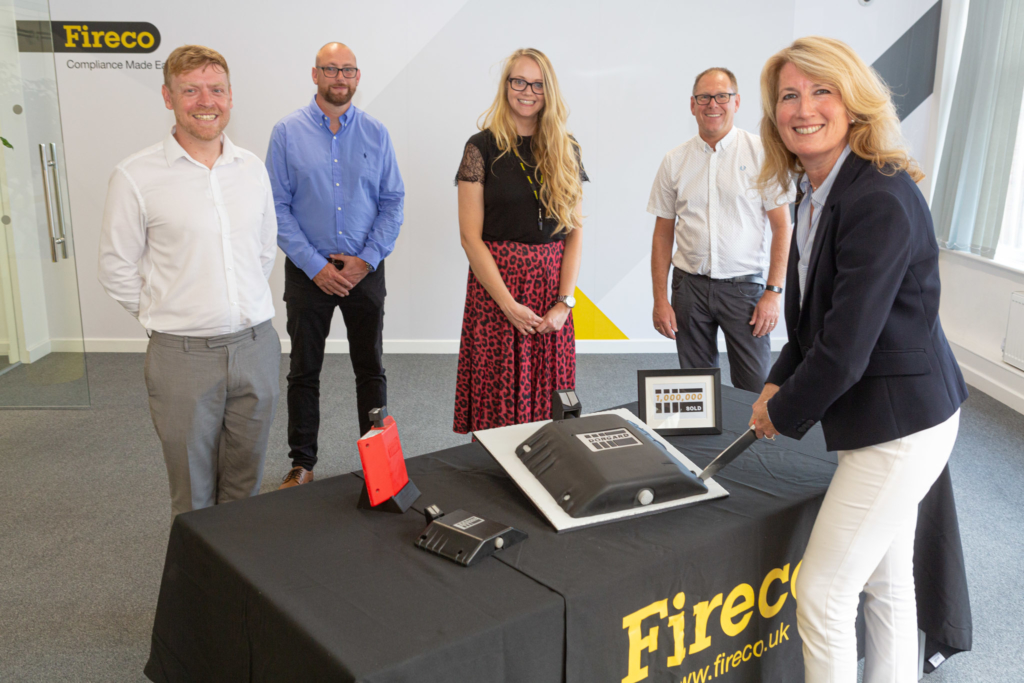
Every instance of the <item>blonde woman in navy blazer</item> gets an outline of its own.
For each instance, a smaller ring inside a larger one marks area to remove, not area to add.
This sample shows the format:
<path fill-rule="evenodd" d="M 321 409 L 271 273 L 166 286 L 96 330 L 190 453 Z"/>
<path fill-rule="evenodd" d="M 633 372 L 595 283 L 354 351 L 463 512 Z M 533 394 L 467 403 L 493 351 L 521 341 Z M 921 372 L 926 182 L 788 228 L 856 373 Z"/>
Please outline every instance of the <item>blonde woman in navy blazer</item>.
<path fill-rule="evenodd" d="M 937 244 L 928 207 L 915 182 L 923 176 L 904 148 L 895 110 L 885 83 L 847 45 L 834 39 L 802 38 L 770 59 L 762 72 L 762 141 L 767 155 L 759 180 L 762 188 L 797 177 L 799 185 L 797 227 L 791 247 L 784 301 L 788 339 L 753 410 L 751 421 L 759 436 L 785 435 L 798 439 L 820 420 L 829 449 L 838 451 L 839 464 L 814 525 L 796 582 L 798 628 L 804 644 L 805 682 L 853 683 L 857 677 L 856 615 L 860 592 L 866 592 L 865 617 L 868 631 L 864 683 L 912 683 L 917 677 L 917 625 L 912 563 L 917 506 L 946 464 L 956 438 L 960 407 L 968 391 L 938 319 L 940 289 Z"/>

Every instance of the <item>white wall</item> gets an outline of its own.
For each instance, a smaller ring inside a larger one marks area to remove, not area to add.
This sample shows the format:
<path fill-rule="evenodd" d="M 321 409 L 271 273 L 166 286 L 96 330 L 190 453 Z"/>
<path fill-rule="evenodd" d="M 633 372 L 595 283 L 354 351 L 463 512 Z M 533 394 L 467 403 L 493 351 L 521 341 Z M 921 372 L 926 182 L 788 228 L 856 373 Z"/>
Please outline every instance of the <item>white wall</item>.
<path fill-rule="evenodd" d="M 1024 291 L 1024 271 L 1004 266 L 975 255 L 943 250 L 940 256 L 940 271 L 942 280 L 941 321 L 967 382 L 1019 412 L 1024 413 L 1024 373 L 1002 361 L 1002 347 L 1007 328 L 1011 292 Z"/>
<path fill-rule="evenodd" d="M 356 50 L 363 76 L 355 103 L 389 126 L 407 188 L 405 226 L 388 264 L 388 299 L 385 338 L 388 351 L 456 351 L 468 268 L 458 240 L 454 177 L 464 142 L 495 94 L 499 61 L 515 48 L 528 45 L 543 49 L 552 59 L 571 110 L 570 127 L 583 145 L 583 158 L 592 182 L 585 187 L 584 259 L 578 285 L 631 341 L 591 345 L 608 350 L 673 350 L 651 329 L 649 259 L 652 218 L 645 210 L 651 183 L 664 152 L 697 133 L 687 100 L 693 76 L 708 66 L 725 65 L 737 73 L 743 98 L 736 125 L 756 132 L 760 114 L 757 81 L 765 59 L 800 34 L 827 34 L 847 40 L 870 64 L 934 4 L 934 0 L 879 1 L 866 8 L 854 0 L 724 0 L 718 3 L 653 1 L 631 3 L 526 0 L 516 6 L 516 17 L 543 17 L 543 21 L 510 19 L 507 7 L 480 0 L 387 0 L 376 3 L 318 0 L 261 6 L 259 12 L 239 13 L 236 5 L 189 0 L 163 5 L 114 0 L 51 0 L 53 19 L 148 21 L 162 32 L 161 48 L 144 59 L 163 59 L 177 45 L 193 41 L 219 49 L 231 64 L 235 106 L 228 133 L 236 143 L 264 156 L 271 127 L 284 114 L 307 103 L 314 90 L 308 76 L 316 48 L 331 40 L 344 40 Z M 56 58 L 78 258 L 85 335 L 92 350 L 143 349 L 144 331 L 97 285 L 95 256 L 107 178 L 119 160 L 165 136 L 173 120 L 160 99 L 158 72 L 69 69 L 66 60 L 87 61 L 98 57 L 58 52 Z M 908 138 L 926 154 L 932 102 L 928 99 L 907 121 Z M 285 341 L 281 258 L 271 280 L 279 312 L 275 324 Z M 328 349 L 343 350 L 344 328 L 338 315 Z"/>

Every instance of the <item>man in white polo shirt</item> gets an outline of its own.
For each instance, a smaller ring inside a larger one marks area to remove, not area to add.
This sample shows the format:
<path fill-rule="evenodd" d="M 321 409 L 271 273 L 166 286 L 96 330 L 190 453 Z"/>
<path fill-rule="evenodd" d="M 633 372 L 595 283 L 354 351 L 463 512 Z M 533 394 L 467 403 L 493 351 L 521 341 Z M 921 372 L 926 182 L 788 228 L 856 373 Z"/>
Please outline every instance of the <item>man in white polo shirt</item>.
<path fill-rule="evenodd" d="M 720 327 L 725 335 L 733 386 L 760 393 L 770 368 L 770 333 L 780 317 L 791 232 L 788 203 L 793 199 L 792 187 L 764 198 L 753 186 L 764 157 L 760 137 L 734 127 L 733 118 L 741 103 L 736 80 L 730 70 L 716 66 L 701 73 L 695 81 L 689 105 L 698 125 L 698 135 L 670 151 L 664 158 L 651 191 L 647 212 L 656 215 L 652 252 L 652 273 L 654 296 L 653 322 L 658 333 L 675 340 L 681 368 L 718 367 L 717 333 Z M 674 267 L 671 303 L 666 291 L 670 261 Z M 678 248 L 672 256 L 673 235 Z"/>
<path fill-rule="evenodd" d="M 121 161 L 110 178 L 100 241 L 99 280 L 109 295 L 140 321 L 150 336 L 145 369 L 152 419 L 161 442 L 169 477 L 173 515 L 249 496 L 259 492 L 270 429 L 279 395 L 280 341 L 270 322 L 275 313 L 268 281 L 276 255 L 276 214 L 267 170 L 258 156 L 233 145 L 223 131 L 229 121 L 232 102 L 228 65 L 219 52 L 191 44 L 174 50 L 165 62 L 163 96 L 166 107 L 175 113 L 176 125 L 163 141 Z"/>

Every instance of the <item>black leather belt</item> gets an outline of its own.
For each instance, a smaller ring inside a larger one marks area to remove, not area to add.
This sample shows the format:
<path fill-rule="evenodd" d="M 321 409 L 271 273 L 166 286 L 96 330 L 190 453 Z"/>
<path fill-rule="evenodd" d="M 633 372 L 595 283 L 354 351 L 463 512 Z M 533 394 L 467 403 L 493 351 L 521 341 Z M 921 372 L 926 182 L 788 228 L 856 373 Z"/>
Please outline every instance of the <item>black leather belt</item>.
<path fill-rule="evenodd" d="M 762 285 L 766 285 L 766 280 L 761 272 L 759 273 L 728 278 L 712 278 L 706 275 L 701 275 L 686 273 L 686 275 L 693 277 L 698 277 L 710 280 L 713 282 L 734 283 L 745 283 L 749 282 Z"/>

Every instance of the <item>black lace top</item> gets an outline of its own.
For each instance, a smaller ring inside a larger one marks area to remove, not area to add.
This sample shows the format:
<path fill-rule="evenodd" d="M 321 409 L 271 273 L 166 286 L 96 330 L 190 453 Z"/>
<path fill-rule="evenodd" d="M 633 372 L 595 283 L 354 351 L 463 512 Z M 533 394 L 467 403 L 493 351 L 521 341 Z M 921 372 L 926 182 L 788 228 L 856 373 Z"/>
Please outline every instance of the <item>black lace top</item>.
<path fill-rule="evenodd" d="M 542 244 L 565 239 L 565 231 L 553 236 L 558 221 L 545 216 L 542 230 L 538 225 L 538 201 L 516 154 L 510 153 L 501 156 L 495 140 L 490 131 L 483 131 L 469 138 L 464 150 L 464 155 L 456 176 L 456 181 L 478 182 L 484 184 L 484 206 L 483 241 L 513 241 L 531 244 Z M 536 175 L 530 137 L 523 137 L 517 149 L 526 165 L 526 170 L 536 183 Z M 580 161 L 581 181 L 589 181 L 588 177 Z"/>

